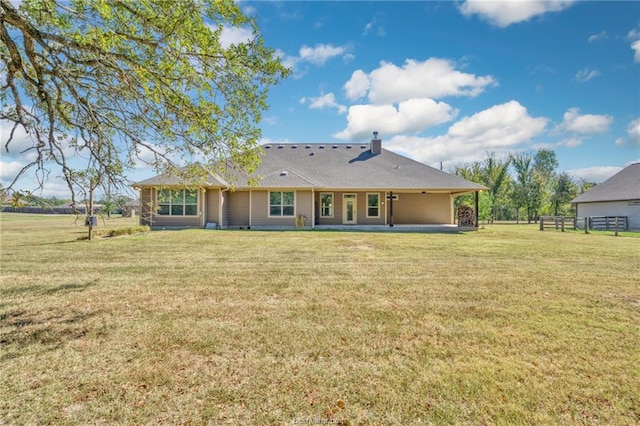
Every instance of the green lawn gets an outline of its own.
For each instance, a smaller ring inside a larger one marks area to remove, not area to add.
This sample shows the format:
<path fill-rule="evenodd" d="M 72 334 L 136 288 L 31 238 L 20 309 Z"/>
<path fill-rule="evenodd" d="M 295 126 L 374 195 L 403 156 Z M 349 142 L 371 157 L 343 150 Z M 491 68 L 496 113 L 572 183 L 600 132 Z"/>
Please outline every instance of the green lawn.
<path fill-rule="evenodd" d="M 614 238 L 611 233 L 537 231 L 537 225 L 493 225 L 475 232 L 457 234 L 221 231 L 203 230 L 164 231 L 79 242 L 87 229 L 69 216 L 43 216 L 0 214 L 1 239 L 0 312 L 0 424 L 322 424 L 408 425 L 415 424 L 637 424 L 640 420 L 640 239 L 628 234 Z M 101 220 L 98 229 L 133 226 L 136 219 Z"/>

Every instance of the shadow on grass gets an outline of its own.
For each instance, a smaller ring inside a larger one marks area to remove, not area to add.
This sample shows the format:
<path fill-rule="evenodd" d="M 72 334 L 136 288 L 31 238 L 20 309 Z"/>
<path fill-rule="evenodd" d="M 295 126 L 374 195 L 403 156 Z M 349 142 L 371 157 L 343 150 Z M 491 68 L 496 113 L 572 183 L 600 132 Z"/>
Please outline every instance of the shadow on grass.
<path fill-rule="evenodd" d="M 30 313 L 24 310 L 14 310 L 0 314 L 0 328 L 2 332 L 0 336 L 0 344 L 3 348 L 0 358 L 0 362 L 26 355 L 32 353 L 34 349 L 40 352 L 54 350 L 63 346 L 68 342 L 82 338 L 92 330 L 87 321 L 100 312 L 60 312 L 42 311 Z"/>
<path fill-rule="evenodd" d="M 21 287 L 17 287 L 0 289 L 0 297 L 9 297 L 25 295 L 51 295 L 59 293 L 65 293 L 83 291 L 92 286 L 98 284 L 98 279 L 97 279 L 84 283 L 75 283 L 63 284 L 55 287 L 49 288 L 43 285 L 36 285 Z"/>

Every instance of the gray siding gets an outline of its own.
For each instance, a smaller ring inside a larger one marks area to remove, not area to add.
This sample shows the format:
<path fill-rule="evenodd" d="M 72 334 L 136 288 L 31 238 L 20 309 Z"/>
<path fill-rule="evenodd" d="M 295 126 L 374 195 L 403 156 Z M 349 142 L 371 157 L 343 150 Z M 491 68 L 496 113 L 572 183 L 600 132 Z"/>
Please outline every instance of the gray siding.
<path fill-rule="evenodd" d="M 634 230 L 640 230 L 640 205 L 636 204 L 629 204 L 629 201 L 612 201 L 609 202 L 578 203 L 576 215 L 579 217 L 598 216 L 627 216 L 629 229 Z"/>

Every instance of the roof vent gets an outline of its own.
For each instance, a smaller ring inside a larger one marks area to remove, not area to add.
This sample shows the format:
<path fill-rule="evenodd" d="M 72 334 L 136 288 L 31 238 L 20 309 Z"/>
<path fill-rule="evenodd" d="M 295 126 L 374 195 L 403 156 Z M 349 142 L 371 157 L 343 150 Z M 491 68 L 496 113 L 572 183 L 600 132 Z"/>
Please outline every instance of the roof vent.
<path fill-rule="evenodd" d="M 315 154 L 316 153 L 312 152 L 308 155 L 310 156 L 314 156 Z"/>
<path fill-rule="evenodd" d="M 284 171 L 281 171 L 280 176 L 287 176 L 288 172 L 286 170 L 282 170 Z"/>
<path fill-rule="evenodd" d="M 298 148 L 298 146 L 296 145 L 292 145 L 291 148 L 294 149 Z"/>
<path fill-rule="evenodd" d="M 319 147 L 320 149 L 324 149 L 325 147 L 325 145 L 320 145 Z"/>
<path fill-rule="evenodd" d="M 332 148 L 335 149 L 339 147 L 337 145 L 333 145 Z"/>
<path fill-rule="evenodd" d="M 270 149 L 271 147 L 271 145 L 265 145 L 266 150 L 267 149 Z"/>
<path fill-rule="evenodd" d="M 305 148 L 307 149 L 311 148 L 311 145 L 306 145 Z"/>
<path fill-rule="evenodd" d="M 352 145 L 347 145 L 346 147 L 347 149 L 351 149 L 352 147 Z"/>
<path fill-rule="evenodd" d="M 279 144 L 278 149 L 283 149 L 284 147 L 284 145 L 280 145 Z"/>
<path fill-rule="evenodd" d="M 366 149 L 368 146 L 364 144 L 359 147 L 362 149 Z"/>

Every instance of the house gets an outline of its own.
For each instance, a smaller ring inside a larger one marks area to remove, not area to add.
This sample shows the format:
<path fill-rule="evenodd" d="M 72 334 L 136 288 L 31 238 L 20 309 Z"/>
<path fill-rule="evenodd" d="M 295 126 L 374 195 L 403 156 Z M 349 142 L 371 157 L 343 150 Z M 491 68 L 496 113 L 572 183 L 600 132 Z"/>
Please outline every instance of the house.
<path fill-rule="evenodd" d="M 627 217 L 627 228 L 634 230 L 640 230 L 640 163 L 633 163 L 608 179 L 570 201 L 576 206 L 576 217 L 597 217 L 601 218 L 610 217 Z M 578 220 L 578 226 L 582 222 Z"/>
<path fill-rule="evenodd" d="M 375 136 L 370 144 L 272 144 L 262 146 L 261 162 L 253 176 L 236 176 L 233 187 L 219 175 L 210 175 L 206 184 L 192 189 L 172 176 L 161 175 L 137 183 L 133 186 L 140 190 L 141 208 L 140 223 L 158 227 L 204 227 L 258 229 L 284 229 L 304 226 L 308 229 L 337 228 L 360 226 L 378 227 L 400 225 L 454 225 L 454 197 L 461 194 L 477 193 L 488 188 L 444 172 L 382 148 L 382 141 Z M 258 176 L 258 185 L 249 185 L 249 178 Z"/>

